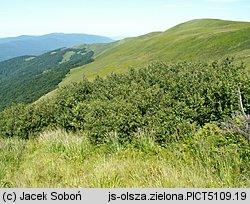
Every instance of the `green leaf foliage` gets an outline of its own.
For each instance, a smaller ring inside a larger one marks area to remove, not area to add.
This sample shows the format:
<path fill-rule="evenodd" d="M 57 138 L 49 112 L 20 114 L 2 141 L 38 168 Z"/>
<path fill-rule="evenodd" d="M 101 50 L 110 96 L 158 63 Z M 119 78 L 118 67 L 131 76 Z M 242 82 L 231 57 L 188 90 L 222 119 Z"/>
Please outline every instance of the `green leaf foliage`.
<path fill-rule="evenodd" d="M 24 105 L 22 104 L 14 106 L 8 108 L 4 111 L 0 113 L 0 135 L 7 137 L 19 137 L 23 139 L 28 139 L 35 136 L 43 130 L 48 127 L 52 127 L 55 123 L 55 119 L 53 114 L 54 106 L 50 103 L 44 103 L 39 105 L 35 104 L 29 105 Z"/>
<path fill-rule="evenodd" d="M 1 113 L 0 128 L 0 135 L 5 136 L 11 136 L 16 135 L 26 139 L 32 132 L 37 133 L 47 126 L 51 125 L 61 127 L 68 131 L 85 131 L 93 143 L 104 143 L 112 135 L 116 135 L 121 143 L 132 141 L 137 132 L 145 131 L 150 135 L 155 138 L 158 143 L 163 144 L 188 138 L 193 131 L 207 123 L 215 121 L 220 122 L 226 117 L 230 117 L 235 111 L 240 110 L 237 93 L 238 86 L 242 91 L 246 112 L 250 112 L 249 105 L 249 79 L 244 66 L 235 64 L 232 59 L 228 58 L 221 62 L 214 62 L 210 64 L 204 63 L 189 63 L 185 62 L 176 64 L 155 63 L 148 67 L 137 70 L 131 69 L 127 74 L 112 74 L 105 79 L 98 77 L 92 82 L 84 79 L 79 83 L 69 85 L 60 89 L 56 98 L 45 106 L 42 102 L 27 106 L 22 105 L 10 108 Z"/>

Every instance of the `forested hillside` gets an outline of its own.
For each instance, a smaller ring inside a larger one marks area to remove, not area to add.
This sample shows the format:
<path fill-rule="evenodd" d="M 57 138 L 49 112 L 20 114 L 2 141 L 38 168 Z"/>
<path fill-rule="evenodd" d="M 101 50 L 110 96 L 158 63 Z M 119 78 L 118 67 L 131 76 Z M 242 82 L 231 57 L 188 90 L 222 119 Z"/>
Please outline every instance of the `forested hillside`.
<path fill-rule="evenodd" d="M 13 103 L 29 103 L 34 101 L 45 94 L 55 89 L 57 86 L 69 71 L 71 67 L 72 68 L 88 63 L 92 61 L 93 51 L 88 51 L 84 48 L 82 49 L 78 49 L 70 48 L 66 49 L 62 48 L 39 56 L 25 56 L 16 58 L 2 62 L 0 62 L 0 110 L 9 105 Z"/>

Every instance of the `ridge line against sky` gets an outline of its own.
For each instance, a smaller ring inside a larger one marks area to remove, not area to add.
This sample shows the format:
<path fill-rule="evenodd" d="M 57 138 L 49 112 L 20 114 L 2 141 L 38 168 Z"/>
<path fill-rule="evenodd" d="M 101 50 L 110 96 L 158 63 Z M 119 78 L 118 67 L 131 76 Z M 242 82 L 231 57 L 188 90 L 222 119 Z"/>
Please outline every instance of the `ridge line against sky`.
<path fill-rule="evenodd" d="M 49 33 L 61 32 L 66 33 L 83 33 L 108 36 L 136 36 L 155 31 L 163 31 L 175 25 L 189 20 L 203 18 L 210 18 L 240 21 L 250 21 L 250 0 L 178 0 L 174 1 L 166 0 L 90 0 L 10 0 L 0 0 L 0 21 L 1 28 L 0 37 L 8 37 L 22 35 L 41 35 Z"/>

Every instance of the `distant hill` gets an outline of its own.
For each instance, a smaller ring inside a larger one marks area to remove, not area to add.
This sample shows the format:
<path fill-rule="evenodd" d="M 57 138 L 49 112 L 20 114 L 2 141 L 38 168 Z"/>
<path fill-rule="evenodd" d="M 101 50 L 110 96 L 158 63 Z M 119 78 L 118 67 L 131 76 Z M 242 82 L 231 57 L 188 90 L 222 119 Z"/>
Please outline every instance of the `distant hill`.
<path fill-rule="evenodd" d="M 229 56 L 234 57 L 239 61 L 243 60 L 250 69 L 250 23 L 244 22 L 227 21 L 214 19 L 199 19 L 183 23 L 172 28 L 164 32 L 155 32 L 137 37 L 128 38 L 118 41 L 107 43 L 85 44 L 66 49 L 60 49 L 38 56 L 24 56 L 5 61 L 0 63 L 0 109 L 13 103 L 29 103 L 57 88 L 58 83 L 60 86 L 73 82 L 82 80 L 84 75 L 91 80 L 98 76 L 106 76 L 112 72 L 119 73 L 126 72 L 131 66 L 135 68 L 145 66 L 156 61 L 173 62 L 184 61 L 193 62 L 202 61 L 209 62 L 222 59 Z M 29 38 L 29 36 L 22 36 L 18 38 L 24 39 Z"/>
<path fill-rule="evenodd" d="M 36 100 L 40 97 L 49 92 L 55 89 L 57 86 L 69 71 L 70 69 L 93 61 L 92 57 L 94 53 L 84 48 L 81 49 L 77 48 L 62 48 L 44 54 L 39 56 L 24 56 L 15 58 L 1 62 L 0 63 L 0 110 L 14 103 L 30 103 Z"/>
<path fill-rule="evenodd" d="M 86 75 L 89 79 L 93 79 L 96 75 L 104 76 L 113 72 L 120 73 L 125 71 L 132 67 L 139 67 L 149 64 L 154 61 L 159 61 L 174 62 L 186 60 L 187 61 L 211 61 L 216 60 L 230 56 L 235 57 L 238 61 L 242 60 L 250 66 L 250 22 L 244 22 L 228 21 L 213 19 L 199 19 L 186 22 L 178 25 L 164 32 L 154 32 L 139 37 L 129 38 L 119 41 L 106 44 L 86 45 L 80 47 L 87 47 L 93 51 L 95 60 L 93 63 L 71 70 L 71 74 L 64 79 L 63 84 L 69 82 L 81 80 L 82 75 Z"/>
<path fill-rule="evenodd" d="M 15 37 L 4 38 L 0 38 L 0 61 L 1 61 L 24 55 L 39 55 L 47 52 L 52 50 L 64 47 L 69 47 L 81 44 L 104 43 L 108 43 L 114 41 L 111 39 L 106 37 L 94 35 L 80 34 L 68 34 L 58 33 L 49 34 L 40 36 L 26 36 L 26 35 Z"/>

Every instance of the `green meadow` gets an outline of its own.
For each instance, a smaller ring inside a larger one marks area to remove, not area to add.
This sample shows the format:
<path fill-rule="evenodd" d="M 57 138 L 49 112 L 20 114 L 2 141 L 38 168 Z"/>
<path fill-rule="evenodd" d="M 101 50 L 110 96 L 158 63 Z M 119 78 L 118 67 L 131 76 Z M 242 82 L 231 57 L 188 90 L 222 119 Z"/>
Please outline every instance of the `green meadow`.
<path fill-rule="evenodd" d="M 249 67 L 250 45 L 249 41 L 250 29 L 250 22 L 241 22 L 227 21 L 212 19 L 196 19 L 176 26 L 164 32 L 154 32 L 139 37 L 129 38 L 119 41 L 107 44 L 100 44 L 84 46 L 80 46 L 80 48 L 84 47 L 94 51 L 94 62 L 71 70 L 70 74 L 64 79 L 60 85 L 64 85 L 68 82 L 72 82 L 81 80 L 83 75 L 92 81 L 97 75 L 104 76 L 113 72 L 118 73 L 124 73 L 130 68 L 136 68 L 147 65 L 156 61 L 172 62 L 183 61 L 212 61 L 221 59 L 230 56 L 235 57 L 238 61 L 244 61 Z"/>
<path fill-rule="evenodd" d="M 164 147 L 159 146 L 152 137 L 143 133 L 138 134 L 136 138 L 132 143 L 123 145 L 119 144 L 115 139 L 106 144 L 98 145 L 92 145 L 88 140 L 84 134 L 77 134 L 67 133 L 61 130 L 49 132 L 45 132 L 37 138 L 26 141 L 16 138 L 0 139 L 0 162 L 1 166 L 0 183 L 0 187 L 61 187 L 76 187 L 87 188 L 91 187 L 100 188 L 143 187 L 158 188 L 163 187 L 167 188 L 176 187 L 224 188 L 233 187 L 242 188 L 250 186 L 249 177 L 249 153 L 250 149 L 248 144 L 242 142 L 244 149 L 238 143 L 232 143 L 225 146 L 220 146 L 215 142 L 224 139 L 217 127 L 213 125 L 207 125 L 188 140 L 180 143 L 174 143 L 168 146 Z"/>

